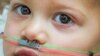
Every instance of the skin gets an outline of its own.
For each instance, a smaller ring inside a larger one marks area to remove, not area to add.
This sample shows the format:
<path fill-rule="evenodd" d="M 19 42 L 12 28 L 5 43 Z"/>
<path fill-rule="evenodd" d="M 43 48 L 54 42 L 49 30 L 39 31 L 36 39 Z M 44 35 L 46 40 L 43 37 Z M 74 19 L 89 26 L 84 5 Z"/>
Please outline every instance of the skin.
<path fill-rule="evenodd" d="M 43 45 L 48 44 L 62 46 L 67 48 L 71 48 L 83 51 L 89 51 L 93 49 L 94 48 L 99 45 L 100 41 L 100 11 L 99 4 L 97 5 L 92 5 L 93 3 L 89 0 L 57 0 L 43 0 L 42 2 L 39 0 L 11 0 L 11 7 L 9 11 L 8 18 L 5 30 L 5 34 L 8 35 L 14 36 L 18 36 L 23 39 L 26 39 L 30 41 L 35 40 L 37 40 L 40 45 Z M 57 12 L 63 12 L 67 14 L 72 17 L 73 23 L 63 24 L 54 20 L 56 18 L 53 18 L 54 16 Z M 4 48 L 5 56 L 13 56 L 13 52 L 15 52 L 17 48 L 22 48 L 19 46 L 14 46 L 10 44 L 5 41 L 4 42 Z M 28 15 L 22 15 L 17 12 L 16 9 L 12 8 L 16 6 L 16 5 L 20 5 L 21 4 L 25 5 L 30 8 L 32 14 Z M 47 56 L 47 54 L 43 53 L 42 52 L 43 56 Z M 96 0 L 95 3 L 97 3 Z M 9 51 L 10 49 L 10 53 Z"/>

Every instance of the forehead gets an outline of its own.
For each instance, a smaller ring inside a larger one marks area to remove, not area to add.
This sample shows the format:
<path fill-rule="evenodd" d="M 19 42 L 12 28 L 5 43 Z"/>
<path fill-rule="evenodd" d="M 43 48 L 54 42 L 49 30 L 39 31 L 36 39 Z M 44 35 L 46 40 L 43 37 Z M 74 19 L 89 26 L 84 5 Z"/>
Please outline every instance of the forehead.
<path fill-rule="evenodd" d="M 31 7 L 36 6 L 34 7 L 44 6 L 40 8 L 47 7 L 48 7 L 56 5 L 60 7 L 61 4 L 61 6 L 70 7 L 74 7 L 78 8 L 85 7 L 87 10 L 88 8 L 91 9 L 100 8 L 100 0 L 11 0 L 11 3 L 15 2 L 19 2 L 19 1 L 25 4 L 27 4 Z"/>
<path fill-rule="evenodd" d="M 31 6 L 35 5 L 33 6 L 39 5 L 43 6 L 42 5 L 48 6 L 46 5 L 56 5 L 54 4 L 61 5 L 68 5 L 66 6 L 70 5 L 74 5 L 77 4 L 75 5 L 79 4 L 77 5 L 82 4 L 82 2 L 81 4 L 82 0 L 11 0 L 11 3 L 16 2 L 21 2 L 29 5 L 30 3 Z"/>
<path fill-rule="evenodd" d="M 45 3 L 43 2 L 47 3 L 50 2 L 48 3 L 53 2 L 61 2 L 65 3 L 70 2 L 79 2 L 83 0 L 19 0 L 18 1 L 27 2 L 25 3 L 31 2 L 29 3 L 38 2 Z M 17 1 L 17 0 L 10 0 L 14 2 L 15 1 Z"/>
<path fill-rule="evenodd" d="M 97 3 L 99 2 L 100 4 L 100 0 L 95 0 L 97 1 L 93 0 L 11 0 L 12 2 L 15 1 L 19 1 L 27 3 L 29 3 L 29 4 L 34 2 L 35 3 L 39 3 L 42 4 L 47 3 L 51 4 L 49 3 L 53 4 L 50 2 L 61 3 L 63 4 L 64 3 L 73 3 L 71 4 L 76 3 L 78 3 L 86 5 L 91 5 L 89 4 L 94 5 L 96 5 L 94 3 L 98 4 Z"/>

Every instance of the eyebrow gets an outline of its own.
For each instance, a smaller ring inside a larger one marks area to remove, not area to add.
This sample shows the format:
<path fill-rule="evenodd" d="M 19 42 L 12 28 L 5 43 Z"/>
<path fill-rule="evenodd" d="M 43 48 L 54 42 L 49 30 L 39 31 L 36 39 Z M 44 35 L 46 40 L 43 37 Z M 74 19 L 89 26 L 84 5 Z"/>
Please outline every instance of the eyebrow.
<path fill-rule="evenodd" d="M 97 9 L 95 8 L 100 8 L 100 0 L 86 0 L 88 1 L 83 1 L 84 5 L 88 7 L 86 8 Z"/>
<path fill-rule="evenodd" d="M 30 2 L 30 0 L 11 0 L 11 2 L 18 1 L 20 1 L 26 3 Z"/>
<path fill-rule="evenodd" d="M 24 2 L 28 2 L 28 0 L 21 0 Z"/>
<path fill-rule="evenodd" d="M 31 0 L 21 0 L 22 2 L 30 4 L 31 2 Z"/>

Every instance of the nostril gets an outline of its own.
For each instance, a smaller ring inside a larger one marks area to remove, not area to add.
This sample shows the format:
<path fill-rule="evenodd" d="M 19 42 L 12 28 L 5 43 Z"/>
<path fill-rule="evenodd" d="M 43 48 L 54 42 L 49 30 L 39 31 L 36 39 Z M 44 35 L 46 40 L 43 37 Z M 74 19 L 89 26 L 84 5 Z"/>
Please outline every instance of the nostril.
<path fill-rule="evenodd" d="M 27 40 L 28 43 L 29 41 L 29 40 L 26 36 L 22 36 L 21 40 L 22 39 L 23 40 Z"/>
<path fill-rule="evenodd" d="M 27 42 L 34 40 L 33 39 L 31 39 L 35 37 L 31 37 L 30 34 L 24 31 L 23 31 L 21 35 L 21 39 L 23 40 L 27 40 Z"/>
<path fill-rule="evenodd" d="M 30 41 L 35 41 L 40 44 L 42 45 L 45 44 L 46 40 L 47 42 L 47 37 L 48 37 L 47 33 L 41 30 L 40 32 L 40 30 L 36 31 L 32 31 L 31 29 L 31 31 L 28 29 L 27 29 L 23 31 L 22 34 L 22 39 Z"/>
<path fill-rule="evenodd" d="M 36 34 L 32 32 L 26 31 L 24 35 L 24 39 L 29 39 L 27 40 L 33 41 L 35 38 L 37 34 Z"/>

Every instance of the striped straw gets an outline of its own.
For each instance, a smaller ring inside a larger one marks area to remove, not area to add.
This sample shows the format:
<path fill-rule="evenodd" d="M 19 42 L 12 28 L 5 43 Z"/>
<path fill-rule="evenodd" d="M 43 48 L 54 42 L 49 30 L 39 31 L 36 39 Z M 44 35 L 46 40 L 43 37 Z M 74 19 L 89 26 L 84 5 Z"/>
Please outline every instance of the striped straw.
<path fill-rule="evenodd" d="M 65 55 L 69 56 L 67 55 L 72 56 L 88 56 L 89 53 L 88 52 L 84 52 L 82 51 L 69 48 L 65 48 L 63 47 L 57 46 L 46 44 L 44 45 L 38 49 L 42 52 L 43 52 L 55 54 L 63 55 L 67 56 Z M 18 37 L 12 36 L 7 36 L 7 38 L 5 40 L 11 44 L 16 45 L 18 45 L 22 44 L 20 45 L 25 46 L 26 44 L 26 42 L 23 42 L 26 40 L 19 41 L 22 40 Z"/>

